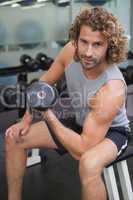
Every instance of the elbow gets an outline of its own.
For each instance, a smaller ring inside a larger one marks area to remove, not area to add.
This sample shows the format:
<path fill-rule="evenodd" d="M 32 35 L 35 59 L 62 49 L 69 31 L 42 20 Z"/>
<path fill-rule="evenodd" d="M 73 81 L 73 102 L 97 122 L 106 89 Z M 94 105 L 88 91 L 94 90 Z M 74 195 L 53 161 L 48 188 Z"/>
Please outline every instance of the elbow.
<path fill-rule="evenodd" d="M 79 150 L 75 152 L 71 152 L 71 154 L 74 158 L 76 160 L 80 160 L 81 156 L 85 153 L 88 148 L 85 147 L 85 145 L 80 145 L 82 146 L 78 149 Z"/>
<path fill-rule="evenodd" d="M 81 154 L 73 153 L 70 152 L 70 153 L 75 160 L 79 161 L 81 157 Z"/>
<path fill-rule="evenodd" d="M 93 139 L 89 139 L 89 142 L 85 135 L 82 135 L 80 138 L 80 140 L 78 144 L 75 148 L 72 149 L 74 150 L 70 149 L 73 151 L 69 151 L 72 156 L 77 160 L 80 160 L 81 156 L 87 151 L 98 144 L 98 141 L 94 140 L 94 137 Z"/>
<path fill-rule="evenodd" d="M 78 149 L 73 155 L 73 156 L 76 160 L 80 160 L 81 156 L 87 151 L 93 147 L 97 145 L 97 142 L 92 142 L 94 141 L 89 142 L 85 140 L 84 141 L 84 137 L 83 139 L 82 137 L 80 145 Z"/>
<path fill-rule="evenodd" d="M 81 154 L 78 154 L 74 157 L 76 158 L 74 159 L 79 161 L 81 157 L 83 154 L 84 153 L 80 153 Z"/>

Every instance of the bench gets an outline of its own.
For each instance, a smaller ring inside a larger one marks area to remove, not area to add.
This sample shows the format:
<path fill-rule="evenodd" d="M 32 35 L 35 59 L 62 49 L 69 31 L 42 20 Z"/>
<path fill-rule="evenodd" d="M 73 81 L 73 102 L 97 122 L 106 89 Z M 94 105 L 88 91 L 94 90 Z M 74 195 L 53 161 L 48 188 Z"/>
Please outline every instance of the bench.
<path fill-rule="evenodd" d="M 127 159 L 133 157 L 133 146 L 128 146 L 128 147 L 124 153 L 117 159 L 108 166 L 109 167 L 104 168 L 104 169 L 103 173 L 106 186 L 108 194 L 108 196 L 109 200 L 121 200 L 120 197 L 120 190 L 117 189 L 119 188 L 121 188 L 122 194 L 124 200 L 133 200 L 133 193 L 132 186 L 128 169 L 127 163 Z M 119 178 L 120 183 L 120 187 L 118 185 L 118 180 L 116 181 L 115 171 L 114 166 L 115 168 L 115 164 L 116 166 Z"/>

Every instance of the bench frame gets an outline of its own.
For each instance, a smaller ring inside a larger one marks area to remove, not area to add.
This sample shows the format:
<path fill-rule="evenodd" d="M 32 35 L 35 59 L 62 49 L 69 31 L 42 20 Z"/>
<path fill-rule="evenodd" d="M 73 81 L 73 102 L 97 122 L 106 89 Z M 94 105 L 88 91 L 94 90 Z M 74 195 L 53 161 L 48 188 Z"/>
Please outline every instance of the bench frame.
<path fill-rule="evenodd" d="M 117 163 L 116 164 L 119 177 L 120 185 L 122 191 L 123 199 L 126 200 L 133 200 L 133 194 L 131 182 L 128 169 L 127 162 L 126 160 L 122 160 L 124 161 L 120 161 Z M 115 164 L 110 166 L 106 168 L 105 167 L 103 173 L 106 186 L 108 194 L 109 200 L 120 200 L 120 197 L 118 189 L 118 182 L 117 184 L 116 179 L 114 169 Z"/>

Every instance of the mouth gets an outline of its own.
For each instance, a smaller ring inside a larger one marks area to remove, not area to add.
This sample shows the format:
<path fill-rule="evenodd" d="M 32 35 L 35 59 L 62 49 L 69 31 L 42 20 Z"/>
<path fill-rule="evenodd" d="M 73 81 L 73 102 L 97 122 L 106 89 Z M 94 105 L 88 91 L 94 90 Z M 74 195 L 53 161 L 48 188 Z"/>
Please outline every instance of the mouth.
<path fill-rule="evenodd" d="M 83 62 L 86 64 L 91 64 L 95 62 L 91 59 L 83 59 Z"/>

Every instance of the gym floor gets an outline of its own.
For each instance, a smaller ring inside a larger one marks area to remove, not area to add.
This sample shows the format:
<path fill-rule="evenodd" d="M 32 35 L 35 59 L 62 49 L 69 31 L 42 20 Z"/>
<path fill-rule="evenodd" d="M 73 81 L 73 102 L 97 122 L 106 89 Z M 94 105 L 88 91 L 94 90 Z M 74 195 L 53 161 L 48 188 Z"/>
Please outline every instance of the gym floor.
<path fill-rule="evenodd" d="M 61 157 L 56 151 L 47 149 L 45 150 L 44 150 L 47 160 L 46 162 L 43 162 L 37 165 L 27 168 L 26 173 L 24 179 L 23 196 L 23 200 L 45 200 L 43 199 L 50 200 L 80 200 L 80 182 L 78 172 L 78 162 L 73 159 L 69 154 L 65 154 Z M 17 116 L 16 112 L 12 111 L 6 113 L 0 113 L 0 120 L 1 124 L 0 131 L 0 200 L 7 200 L 7 191 L 5 174 L 4 153 L 4 134 L 6 127 L 7 127 L 14 122 L 12 121 L 15 120 Z M 127 160 L 131 179 L 133 186 L 133 158 L 131 158 Z M 8 113 L 9 118 L 8 122 L 7 120 L 7 115 Z M 124 200 L 122 198 L 122 196 L 120 200 Z"/>

